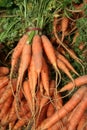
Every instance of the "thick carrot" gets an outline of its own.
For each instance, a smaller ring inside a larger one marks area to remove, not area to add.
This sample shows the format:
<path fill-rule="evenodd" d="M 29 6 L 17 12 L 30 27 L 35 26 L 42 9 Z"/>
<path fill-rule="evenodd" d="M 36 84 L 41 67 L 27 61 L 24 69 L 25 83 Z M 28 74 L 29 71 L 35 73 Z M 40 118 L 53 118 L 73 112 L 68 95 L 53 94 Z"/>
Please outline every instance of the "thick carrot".
<path fill-rule="evenodd" d="M 85 123 L 87 125 L 86 121 L 87 123 L 87 112 L 85 112 L 82 117 L 80 121 L 79 122 L 78 127 L 77 125 L 77 130 L 84 130 L 85 126 L 86 128 Z"/>
<path fill-rule="evenodd" d="M 13 99 L 13 97 L 11 95 L 6 101 L 3 106 L 3 108 L 0 113 L 0 119 L 2 119 L 2 117 L 6 114 L 10 107 L 12 103 Z"/>
<path fill-rule="evenodd" d="M 43 58 L 42 44 L 41 37 L 39 35 L 35 35 L 33 39 L 32 46 L 32 54 L 33 52 L 32 56 L 34 61 L 35 69 L 38 75 L 38 77 L 39 77 L 42 67 L 42 56 Z"/>
<path fill-rule="evenodd" d="M 41 36 L 42 42 L 42 44 L 45 52 L 49 60 L 55 69 L 57 70 L 57 66 L 56 62 L 57 58 L 56 59 L 55 51 L 53 47 L 51 42 L 50 41 L 47 36 L 43 35 Z"/>
<path fill-rule="evenodd" d="M 58 68 L 62 70 L 71 80 L 73 82 L 74 82 L 74 78 L 73 80 L 72 76 L 67 67 L 60 59 L 57 59 L 57 64 Z"/>
<path fill-rule="evenodd" d="M 87 93 L 85 93 L 84 97 L 83 97 L 81 102 L 79 103 L 77 108 L 73 114 L 73 115 L 69 122 L 68 130 L 74 130 L 78 124 L 82 117 L 87 108 Z M 87 91 L 86 90 L 86 92 L 87 92 Z"/>
<path fill-rule="evenodd" d="M 27 80 L 23 82 L 23 87 L 24 95 L 28 103 L 30 111 L 32 112 L 33 109 L 32 106 L 33 108 L 32 97 L 29 84 Z"/>
<path fill-rule="evenodd" d="M 31 115 L 32 114 L 28 113 L 22 117 L 22 119 L 17 121 L 13 128 L 13 130 L 17 130 L 23 126 L 27 123 L 28 123 L 31 116 Z"/>
<path fill-rule="evenodd" d="M 18 75 L 17 86 L 17 92 L 19 88 L 19 84 L 20 86 L 21 87 L 23 79 L 23 77 L 25 73 L 26 69 L 27 70 L 30 63 L 31 57 L 31 45 L 26 43 L 24 46 L 21 56 L 21 59 L 19 69 Z"/>
<path fill-rule="evenodd" d="M 26 43 L 28 39 L 28 35 L 24 34 L 22 37 L 22 39 L 21 37 L 18 43 L 13 52 L 11 60 L 11 68 L 10 77 L 11 79 L 14 69 L 15 65 L 16 65 L 21 54 L 25 43 Z"/>
<path fill-rule="evenodd" d="M 79 87 L 83 85 L 87 84 L 87 75 L 84 75 L 79 77 L 75 79 L 74 78 L 75 86 L 75 87 Z M 64 86 L 60 89 L 60 92 L 67 91 L 65 90 L 70 90 L 74 87 L 72 82 L 70 82 Z"/>
<path fill-rule="evenodd" d="M 41 124 L 42 125 L 38 125 L 40 126 L 35 130 L 42 130 L 40 129 L 44 130 L 50 127 L 56 123 L 58 121 L 67 115 L 70 111 L 74 109 L 76 105 L 80 102 L 87 90 L 87 88 L 84 86 L 80 88 L 72 97 L 60 110 L 55 112 L 52 116 L 44 120 Z"/>
<path fill-rule="evenodd" d="M 9 78 L 7 76 L 3 76 L 5 77 L 0 78 L 0 88 L 5 87 L 9 82 Z"/>
<path fill-rule="evenodd" d="M 67 17 L 63 17 L 61 22 L 61 26 L 62 36 L 61 41 L 63 42 L 66 30 L 67 30 L 69 23 L 69 19 Z"/>
<path fill-rule="evenodd" d="M 0 76 L 3 76 L 8 74 L 9 72 L 9 68 L 7 67 L 2 67 L 4 66 L 0 67 Z"/>
<path fill-rule="evenodd" d="M 0 99 L 0 104 L 4 103 L 8 97 L 9 98 L 11 95 L 12 97 L 12 93 L 13 94 L 11 89 L 9 85 L 8 88 L 7 87 L 4 93 L 3 93 L 1 98 Z M 16 87 L 17 79 L 13 79 L 12 81 L 12 85 L 14 92 L 16 89 Z"/>
<path fill-rule="evenodd" d="M 52 115 L 55 111 L 55 109 L 52 103 L 50 103 L 47 110 L 47 117 L 53 116 Z"/>
<path fill-rule="evenodd" d="M 50 88 L 49 83 L 49 79 L 50 81 L 49 76 L 49 72 L 48 67 L 44 58 L 43 59 L 43 63 L 41 73 L 41 80 L 44 88 L 48 96 L 49 96 L 49 86 Z"/>
<path fill-rule="evenodd" d="M 59 59 L 63 62 L 64 62 L 65 65 L 73 72 L 78 76 L 79 76 L 79 75 L 74 68 L 70 63 L 68 60 L 68 59 L 58 52 L 56 53 L 58 58 Z"/>

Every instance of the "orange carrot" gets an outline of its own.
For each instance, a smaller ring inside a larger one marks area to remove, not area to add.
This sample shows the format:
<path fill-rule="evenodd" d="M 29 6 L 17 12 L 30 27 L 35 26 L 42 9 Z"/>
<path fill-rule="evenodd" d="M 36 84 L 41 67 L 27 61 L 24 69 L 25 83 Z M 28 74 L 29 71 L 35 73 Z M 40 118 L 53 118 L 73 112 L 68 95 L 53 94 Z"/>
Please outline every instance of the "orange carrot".
<path fill-rule="evenodd" d="M 51 42 L 50 41 L 47 37 L 48 36 L 42 35 L 41 37 L 42 41 L 42 44 L 45 52 L 49 60 L 55 69 L 57 70 L 57 66 L 56 61 L 57 60 L 54 49 Z"/>
<path fill-rule="evenodd" d="M 12 74 L 14 70 L 15 65 L 16 65 L 21 54 L 25 43 L 26 43 L 28 39 L 28 35 L 24 34 L 22 37 L 22 39 L 21 37 L 18 43 L 13 52 L 11 60 L 11 66 L 10 79 L 12 76 Z"/>
<path fill-rule="evenodd" d="M 75 79 L 74 78 L 75 86 L 75 87 L 79 87 L 83 85 L 87 84 L 87 75 L 84 75 L 79 77 Z M 60 89 L 60 92 L 67 91 L 65 90 L 70 90 L 74 87 L 72 82 L 69 82 L 69 83 L 65 85 L 65 86 Z"/>
<path fill-rule="evenodd" d="M 29 107 L 32 113 L 33 108 L 32 110 L 32 104 L 33 106 L 32 101 L 32 97 L 29 84 L 27 80 L 23 82 L 23 87 L 24 95 L 28 103 Z"/>
<path fill-rule="evenodd" d="M 15 121 L 11 121 L 13 122 L 9 122 L 9 130 L 12 130 L 15 124 Z"/>
<path fill-rule="evenodd" d="M 70 111 L 74 109 L 76 105 L 80 102 L 87 90 L 87 88 L 84 86 L 80 88 L 72 97 L 60 110 L 55 112 L 52 116 L 44 120 L 41 124 L 42 125 L 38 125 L 40 126 L 36 129 L 39 130 L 43 129 L 44 130 L 52 126 L 53 125 L 68 114 Z"/>
<path fill-rule="evenodd" d="M 13 128 L 13 130 L 17 130 L 23 126 L 27 123 L 28 123 L 31 116 L 31 115 L 32 114 L 28 113 L 22 117 L 22 119 L 17 121 Z"/>
<path fill-rule="evenodd" d="M 22 53 L 21 58 L 19 69 L 18 75 L 17 86 L 17 92 L 19 88 L 19 84 L 20 86 L 21 87 L 23 79 L 24 74 L 28 67 L 30 63 L 31 57 L 31 45 L 26 43 L 24 46 Z"/>
<path fill-rule="evenodd" d="M 3 76 L 5 77 L 0 78 L 0 88 L 5 87 L 9 82 L 9 78 L 7 76 Z"/>
<path fill-rule="evenodd" d="M 0 99 L 0 104 L 4 103 L 5 102 L 7 98 L 10 98 L 8 97 L 13 95 L 11 94 L 13 94 L 11 89 L 9 85 L 8 87 L 2 95 L 2 97 Z M 12 81 L 12 85 L 14 92 L 16 89 L 16 87 L 17 79 L 13 79 Z"/>
<path fill-rule="evenodd" d="M 32 54 L 33 52 L 32 56 L 34 61 L 35 69 L 38 75 L 38 77 L 39 77 L 42 67 L 42 59 L 43 55 L 42 52 L 43 54 L 42 50 L 42 46 L 41 43 L 42 45 L 41 38 L 39 35 L 35 35 L 33 39 L 32 48 Z"/>
<path fill-rule="evenodd" d="M 40 83 L 40 89 L 41 95 L 44 95 L 44 88 L 41 80 Z"/>
<path fill-rule="evenodd" d="M 9 68 L 7 67 L 2 67 L 4 66 L 0 67 L 0 76 L 3 76 L 8 74 L 9 72 Z"/>
<path fill-rule="evenodd" d="M 5 91 L 8 86 L 1 88 L 0 91 L 0 97 L 1 99 L 2 95 Z"/>
<path fill-rule="evenodd" d="M 71 79 L 71 81 L 75 82 L 74 81 L 74 80 L 71 75 L 66 65 L 59 59 L 57 59 L 57 65 L 59 68 L 60 69 Z"/>
<path fill-rule="evenodd" d="M 87 121 L 87 112 L 85 112 L 82 117 L 80 121 L 79 122 L 78 127 L 77 125 L 77 130 L 84 130 L 84 129 L 86 126 L 85 125 Z"/>
<path fill-rule="evenodd" d="M 71 44 L 72 46 L 76 41 L 77 37 L 79 36 L 79 32 L 76 32 L 73 38 L 73 40 Z"/>
<path fill-rule="evenodd" d="M 55 109 L 52 103 L 50 103 L 47 110 L 47 117 L 53 116 L 52 115 L 55 111 Z"/>
<path fill-rule="evenodd" d="M 69 122 L 68 130 L 74 130 L 78 124 L 82 117 L 87 108 L 87 93 L 85 93 L 84 97 L 83 97 L 81 102 L 79 103 L 77 108 L 74 112 L 72 117 Z M 87 91 L 86 90 L 86 92 L 87 92 Z"/>
<path fill-rule="evenodd" d="M 0 113 L 0 119 L 2 119 L 2 117 L 6 114 L 10 107 L 12 103 L 13 99 L 13 97 L 11 95 L 6 101 L 4 104 L 3 108 Z"/>
<path fill-rule="evenodd" d="M 78 76 L 79 76 L 79 75 L 74 68 L 70 63 L 67 58 L 66 58 L 61 54 L 59 52 L 55 53 L 57 54 L 58 59 L 60 59 L 68 68 Z"/>
<path fill-rule="evenodd" d="M 62 36 L 61 41 L 63 42 L 66 30 L 67 30 L 69 23 L 69 19 L 67 17 L 63 17 L 61 22 L 61 26 Z"/>
<path fill-rule="evenodd" d="M 44 57 L 43 59 L 43 64 L 41 72 L 41 80 L 44 88 L 48 96 L 49 96 L 49 86 L 50 88 L 49 83 L 49 72 L 48 67 L 46 63 Z"/>

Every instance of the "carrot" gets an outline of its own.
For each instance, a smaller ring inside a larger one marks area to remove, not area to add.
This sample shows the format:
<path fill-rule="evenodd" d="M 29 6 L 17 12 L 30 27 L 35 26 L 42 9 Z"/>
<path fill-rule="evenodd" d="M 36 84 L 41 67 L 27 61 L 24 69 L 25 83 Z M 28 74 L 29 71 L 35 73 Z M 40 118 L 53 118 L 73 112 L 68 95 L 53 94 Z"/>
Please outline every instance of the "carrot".
<path fill-rule="evenodd" d="M 7 98 L 10 98 L 8 97 L 13 95 L 11 94 L 13 94 L 11 89 L 9 85 L 8 87 L 2 95 L 2 97 L 0 99 L 0 104 L 4 103 L 5 102 Z M 16 89 L 16 87 L 17 79 L 13 79 L 12 81 L 12 85 L 14 92 Z"/>
<path fill-rule="evenodd" d="M 1 126 L 1 130 L 6 130 L 6 127 L 8 126 Z"/>
<path fill-rule="evenodd" d="M 77 37 L 79 36 L 79 32 L 76 32 L 73 38 L 73 40 L 71 44 L 72 46 L 76 41 Z"/>
<path fill-rule="evenodd" d="M 17 121 L 13 128 L 13 130 L 17 130 L 23 126 L 27 123 L 28 123 L 31 116 L 31 115 L 32 114 L 28 113 L 22 117 L 22 119 Z"/>
<path fill-rule="evenodd" d="M 4 88 L 9 82 L 9 78 L 7 76 L 3 76 L 5 77 L 0 78 L 0 90 L 3 86 Z"/>
<path fill-rule="evenodd" d="M 69 23 L 69 19 L 67 17 L 63 17 L 61 22 L 61 26 L 62 36 L 61 41 L 63 42 L 66 30 L 67 30 Z"/>
<path fill-rule="evenodd" d="M 9 122 L 9 130 L 12 130 L 15 124 L 15 121 L 11 121 L 13 122 Z"/>
<path fill-rule="evenodd" d="M 1 99 L 2 95 L 5 91 L 8 86 L 1 88 L 0 91 L 0 97 Z"/>
<path fill-rule="evenodd" d="M 12 103 L 13 99 L 13 97 L 11 95 L 6 101 L 4 104 L 3 108 L 0 113 L 0 119 L 2 119 L 2 118 L 8 111 Z"/>
<path fill-rule="evenodd" d="M 49 79 L 50 81 L 49 76 L 49 72 L 48 67 L 44 58 L 43 59 L 43 64 L 41 72 L 41 80 L 44 88 L 48 96 L 49 96 L 49 86 L 50 88 L 49 83 Z"/>
<path fill-rule="evenodd" d="M 67 58 L 66 58 L 61 54 L 59 52 L 55 53 L 57 54 L 58 59 L 60 59 L 68 68 L 78 76 L 79 76 L 79 75 L 74 68 L 70 63 Z"/>
<path fill-rule="evenodd" d="M 33 106 L 32 101 L 32 97 L 29 84 L 27 80 L 23 82 L 23 87 L 24 95 L 28 103 L 29 107 L 29 108 L 31 111 L 31 113 L 33 109 L 32 108 L 32 104 Z"/>
<path fill-rule="evenodd" d="M 21 55 L 24 45 L 27 41 L 28 37 L 28 35 L 24 34 L 20 39 L 18 43 L 13 52 L 11 60 L 11 66 L 10 79 L 11 79 L 16 63 L 17 65 L 18 60 Z"/>
<path fill-rule="evenodd" d="M 55 112 L 52 116 L 44 120 L 41 124 L 42 125 L 38 125 L 40 126 L 36 129 L 39 130 L 43 129 L 44 130 L 52 126 L 53 125 L 68 114 L 70 111 L 74 109 L 76 105 L 80 102 L 87 90 L 87 88 L 84 86 L 80 88 L 72 97 L 60 110 Z"/>
<path fill-rule="evenodd" d="M 48 130 L 65 130 L 63 124 L 61 120 L 59 121 L 52 126 L 53 127 L 48 128 Z M 66 130 L 67 130 L 67 129 L 66 128 Z"/>
<path fill-rule="evenodd" d="M 40 89 L 41 95 L 44 95 L 44 88 L 41 80 L 40 83 Z"/>
<path fill-rule="evenodd" d="M 42 99 L 41 91 L 40 93 L 39 89 L 36 94 L 36 101 L 35 105 L 38 107 L 36 107 L 36 111 L 37 113 L 40 108 L 40 103 Z"/>
<path fill-rule="evenodd" d="M 7 67 L 2 67 L 4 66 L 0 67 L 0 76 L 3 76 L 8 74 L 9 72 L 9 68 Z"/>
<path fill-rule="evenodd" d="M 71 75 L 66 65 L 59 59 L 57 59 L 57 65 L 59 68 L 60 69 L 70 78 L 73 83 L 74 81 L 74 80 Z"/>
<path fill-rule="evenodd" d="M 75 87 L 79 87 L 83 85 L 87 84 L 87 75 L 84 75 L 79 77 L 75 79 L 74 78 L 75 86 Z M 74 87 L 72 82 L 69 82 L 69 83 L 65 85 L 65 86 L 60 89 L 60 92 L 67 91 L 65 90 L 70 90 Z"/>
<path fill-rule="evenodd" d="M 55 109 L 52 103 L 50 103 L 47 110 L 47 117 L 53 116 L 52 115 L 55 111 Z"/>
<path fill-rule="evenodd" d="M 24 46 L 22 53 L 21 58 L 19 69 L 18 75 L 17 86 L 17 92 L 19 88 L 19 84 L 20 86 L 21 87 L 23 79 L 24 74 L 26 70 L 27 70 L 30 63 L 31 57 L 31 45 L 26 43 Z"/>
<path fill-rule="evenodd" d="M 54 49 L 51 42 L 50 41 L 47 37 L 48 36 L 43 35 L 41 36 L 43 48 L 49 60 L 55 69 L 57 70 L 57 65 L 56 60 L 57 60 Z"/>
<path fill-rule="evenodd" d="M 85 93 L 84 97 L 83 97 L 81 102 L 78 104 L 77 108 L 73 114 L 73 115 L 69 122 L 68 130 L 74 130 L 78 124 L 82 117 L 87 108 L 87 94 Z"/>
<path fill-rule="evenodd" d="M 32 46 L 32 54 L 33 52 L 32 56 L 34 61 L 35 69 L 38 75 L 38 77 L 39 77 L 42 67 L 42 60 L 43 54 L 41 53 L 43 53 L 42 49 L 42 45 L 41 38 L 39 35 L 35 35 L 33 39 Z"/>
<path fill-rule="evenodd" d="M 87 112 L 85 112 L 82 117 L 80 121 L 79 122 L 78 127 L 77 125 L 77 130 L 83 130 L 85 127 L 85 125 L 87 121 Z"/>

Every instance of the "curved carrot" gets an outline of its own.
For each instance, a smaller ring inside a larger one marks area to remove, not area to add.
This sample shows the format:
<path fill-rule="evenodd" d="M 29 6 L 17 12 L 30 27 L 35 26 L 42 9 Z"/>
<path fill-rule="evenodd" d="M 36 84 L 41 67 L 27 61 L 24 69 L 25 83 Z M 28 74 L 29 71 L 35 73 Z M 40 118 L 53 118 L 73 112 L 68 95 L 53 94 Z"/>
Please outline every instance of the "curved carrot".
<path fill-rule="evenodd" d="M 43 55 L 42 52 L 43 54 L 42 48 L 42 44 L 41 37 L 39 35 L 35 35 L 33 39 L 32 46 L 32 56 L 34 61 L 35 67 L 36 73 L 37 71 L 38 77 L 39 77 L 42 67 L 42 59 Z"/>
<path fill-rule="evenodd" d="M 69 19 L 67 17 L 63 17 L 61 22 L 61 26 L 62 36 L 61 41 L 63 42 L 66 30 L 67 30 L 69 23 Z"/>
<path fill-rule="evenodd" d="M 87 90 L 87 88 L 84 86 L 80 88 L 72 97 L 60 110 L 55 112 L 52 116 L 44 120 L 41 124 L 42 125 L 38 125 L 40 126 L 36 129 L 39 130 L 43 129 L 44 130 L 51 127 L 53 125 L 58 121 L 68 114 L 70 111 L 74 109 L 76 105 L 80 102 Z"/>
<path fill-rule="evenodd" d="M 16 65 L 21 54 L 25 43 L 27 42 L 28 36 L 29 35 L 24 34 L 20 39 L 18 43 L 13 52 L 11 60 L 11 68 L 10 77 L 11 79 L 14 69 L 15 65 Z"/>
<path fill-rule="evenodd" d="M 9 68 L 7 67 L 2 67 L 4 66 L 0 67 L 0 76 L 3 76 L 8 74 L 9 72 Z"/>
<path fill-rule="evenodd" d="M 50 88 L 49 83 L 49 79 L 50 81 L 49 76 L 49 72 L 48 67 L 46 63 L 44 57 L 43 59 L 43 63 L 41 73 L 41 80 L 44 88 L 48 96 L 49 96 L 49 86 Z"/>
<path fill-rule="evenodd" d="M 75 87 L 79 87 L 83 85 L 87 84 L 87 75 L 84 75 L 79 77 L 75 79 L 74 78 L 75 86 Z M 69 83 L 65 85 L 65 86 L 60 89 L 60 92 L 67 91 L 65 90 L 70 90 L 74 87 L 72 82 L 69 82 Z"/>

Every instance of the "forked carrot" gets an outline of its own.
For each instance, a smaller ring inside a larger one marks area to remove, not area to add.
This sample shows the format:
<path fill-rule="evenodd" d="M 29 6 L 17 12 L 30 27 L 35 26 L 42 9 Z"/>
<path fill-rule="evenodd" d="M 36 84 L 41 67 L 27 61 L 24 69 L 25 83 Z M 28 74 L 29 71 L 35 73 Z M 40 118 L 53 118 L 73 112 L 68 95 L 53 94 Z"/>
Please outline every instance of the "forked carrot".
<path fill-rule="evenodd" d="M 63 17 L 61 22 L 61 26 L 62 36 L 61 41 L 63 42 L 66 30 L 67 30 L 69 23 L 69 19 L 67 17 Z"/>
<path fill-rule="evenodd" d="M 11 80 L 12 76 L 15 66 L 16 65 L 21 54 L 25 43 L 27 42 L 28 36 L 29 35 L 24 34 L 20 39 L 18 43 L 13 52 L 11 60 L 11 67 L 10 78 Z"/>
<path fill-rule="evenodd" d="M 24 47 L 22 51 L 20 64 L 18 74 L 17 87 L 17 92 L 18 90 L 21 86 L 22 85 L 23 77 L 25 73 L 26 69 L 28 69 L 29 63 L 30 65 L 31 55 L 31 45 L 26 43 L 24 46 Z M 19 88 L 19 86 L 20 86 L 20 87 Z"/>
<path fill-rule="evenodd" d="M 79 75 L 72 65 L 70 63 L 68 60 L 68 59 L 58 52 L 56 52 L 58 58 L 63 62 L 64 62 L 67 67 L 78 76 L 79 76 Z"/>
<path fill-rule="evenodd" d="M 49 86 L 50 88 L 49 83 L 49 79 L 50 81 L 49 76 L 49 72 L 47 64 L 44 58 L 43 59 L 43 63 L 41 73 L 41 78 L 42 84 L 44 88 L 44 89 L 46 92 L 49 97 Z"/>
<path fill-rule="evenodd" d="M 38 75 L 38 79 L 42 68 L 42 56 L 43 58 L 42 44 L 41 37 L 39 35 L 35 35 L 33 39 L 32 46 L 32 56 L 34 61 L 35 67 L 35 69 Z"/>
<path fill-rule="evenodd" d="M 9 72 L 9 68 L 7 67 L 2 67 L 4 66 L 0 67 L 0 76 L 3 76 L 8 74 Z"/>
<path fill-rule="evenodd" d="M 74 130 L 79 123 L 79 122 L 81 119 L 83 115 L 87 108 L 87 93 L 85 93 L 85 94 L 81 101 L 78 105 L 76 110 L 74 112 L 69 122 L 68 130 Z M 86 92 L 87 92 L 87 91 L 86 90 Z"/>
<path fill-rule="evenodd" d="M 38 125 L 40 126 L 35 130 L 39 130 L 43 129 L 44 130 L 49 128 L 61 119 L 65 116 L 72 110 L 74 109 L 76 105 L 80 102 L 87 90 L 87 88 L 84 86 L 80 88 L 72 97 L 60 110 L 55 112 L 52 116 L 44 120 L 41 124 L 42 125 Z"/>
<path fill-rule="evenodd" d="M 84 75 L 79 77 L 75 79 L 74 78 L 75 86 L 75 87 L 79 87 L 83 85 L 87 84 L 87 75 Z M 74 87 L 72 82 L 70 82 L 64 86 L 60 89 L 60 92 L 67 91 L 65 90 L 70 90 Z"/>
<path fill-rule="evenodd" d="M 27 80 L 23 82 L 23 87 L 24 95 L 28 103 L 31 113 L 32 113 L 33 109 L 32 106 L 33 108 L 32 97 L 29 84 Z"/>

